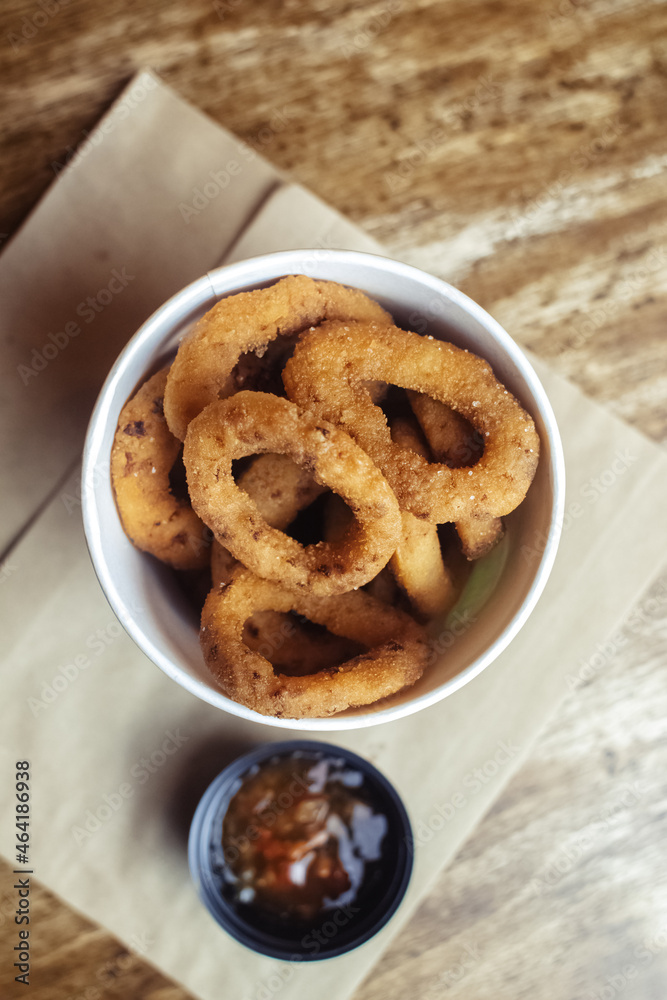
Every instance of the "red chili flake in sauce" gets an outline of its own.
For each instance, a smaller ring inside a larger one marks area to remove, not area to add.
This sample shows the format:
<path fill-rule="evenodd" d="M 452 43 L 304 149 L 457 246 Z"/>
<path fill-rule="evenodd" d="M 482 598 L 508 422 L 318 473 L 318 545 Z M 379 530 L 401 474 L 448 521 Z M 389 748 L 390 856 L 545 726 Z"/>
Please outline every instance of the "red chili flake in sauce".
<path fill-rule="evenodd" d="M 363 884 L 369 865 L 381 859 L 383 842 L 388 827 L 387 816 L 374 804 L 362 772 L 338 758 L 278 757 L 250 770 L 230 802 L 222 825 L 222 845 L 225 862 L 223 881 L 237 904 L 274 917 L 307 922 L 330 909 L 354 902 Z"/>

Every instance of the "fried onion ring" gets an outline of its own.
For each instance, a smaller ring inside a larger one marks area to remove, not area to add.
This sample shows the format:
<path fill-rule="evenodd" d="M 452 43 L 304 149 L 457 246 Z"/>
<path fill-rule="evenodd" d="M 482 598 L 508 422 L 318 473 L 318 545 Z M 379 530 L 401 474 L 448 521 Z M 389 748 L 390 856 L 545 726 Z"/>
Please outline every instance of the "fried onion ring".
<path fill-rule="evenodd" d="M 485 443 L 480 435 L 463 416 L 450 407 L 426 395 L 408 389 L 407 394 L 411 408 L 417 419 L 436 461 L 448 465 L 452 468 L 471 467 L 482 457 Z"/>
<path fill-rule="evenodd" d="M 234 572 L 237 568 L 243 568 L 241 563 L 233 557 L 229 550 L 214 539 L 211 550 L 211 560 L 210 564 L 212 583 L 214 587 L 227 584 L 232 579 Z"/>
<path fill-rule="evenodd" d="M 330 668 L 345 661 L 354 655 L 354 643 L 348 639 L 328 633 L 314 635 L 298 618 L 280 611 L 264 610 L 255 612 L 244 624 L 242 640 L 248 648 L 268 659 L 278 672 L 293 675 L 303 675 Z M 244 572 L 245 568 L 222 546 L 214 541 L 211 559 L 211 570 L 214 589 L 218 590 L 225 587 L 232 579 L 236 572 Z"/>
<path fill-rule="evenodd" d="M 327 489 L 316 481 L 307 469 L 297 464 L 286 454 L 262 454 L 255 459 L 250 466 L 238 479 L 238 486 L 252 498 L 261 514 L 270 526 L 282 530 L 286 528 L 296 517 L 299 512 L 309 505 Z"/>
<path fill-rule="evenodd" d="M 478 512 L 500 517 L 514 509 L 525 496 L 538 464 L 539 440 L 533 422 L 517 401 L 495 378 L 486 361 L 450 344 L 391 327 L 362 323 L 327 322 L 302 337 L 282 374 L 288 398 L 347 431 L 378 465 L 394 490 L 402 508 L 423 519 L 443 524 Z M 429 463 L 426 459 L 393 443 L 384 413 L 372 401 L 360 383 L 373 378 L 425 393 L 455 409 L 473 424 L 485 440 L 484 454 L 472 469 L 452 469 L 441 463 Z"/>
<path fill-rule="evenodd" d="M 188 485 L 194 509 L 232 555 L 258 575 L 294 589 L 307 589 L 318 595 L 335 594 L 358 587 L 371 580 L 388 561 L 398 543 L 401 521 L 396 498 L 379 470 L 370 459 L 343 431 L 300 409 L 288 400 L 262 393 L 241 392 L 227 399 L 211 403 L 188 427 L 184 451 Z M 232 474 L 232 460 L 263 452 L 286 454 L 313 474 L 316 481 L 331 488 L 346 501 L 356 516 L 345 542 L 304 546 L 275 528 L 271 528 L 250 497 L 236 486 Z"/>
<path fill-rule="evenodd" d="M 443 560 L 437 528 L 433 523 L 419 519 L 408 511 L 402 511 L 402 534 L 395 553 L 391 557 L 389 565 L 399 586 L 405 591 L 415 612 L 424 619 L 444 614 L 454 604 L 457 594 L 454 580 Z M 402 448 L 409 449 L 427 458 L 427 451 L 419 437 L 417 430 L 406 420 L 398 418 L 391 423 L 392 440 Z"/>
<path fill-rule="evenodd" d="M 264 454 L 257 457 L 248 468 L 238 477 L 237 485 L 250 496 L 262 516 L 271 527 L 283 530 L 294 520 L 299 512 L 315 500 L 326 489 L 315 481 L 309 472 L 295 463 L 286 455 Z M 228 583 L 234 568 L 240 564 L 227 549 L 214 539 L 211 552 L 211 571 L 213 584 Z"/>
<path fill-rule="evenodd" d="M 409 615 L 391 608 L 360 591 L 325 597 L 289 591 L 277 584 L 257 577 L 249 571 L 241 571 L 224 589 L 211 591 L 203 608 L 200 639 L 206 663 L 222 689 L 229 697 L 264 715 L 289 718 L 326 717 L 352 707 L 371 704 L 417 682 L 430 658 L 426 634 Z M 270 662 L 259 653 L 248 648 L 242 638 L 245 621 L 257 610 L 294 611 L 334 633 L 372 648 L 335 668 L 299 677 L 276 674 Z"/>
<path fill-rule="evenodd" d="M 257 352 L 248 352 L 241 355 L 232 371 L 230 378 L 233 385 L 233 390 L 223 392 L 224 397 L 231 395 L 233 391 L 247 390 L 268 392 L 278 395 L 285 395 L 282 383 L 282 371 L 293 351 L 300 333 L 289 335 L 281 335 Z"/>
<path fill-rule="evenodd" d="M 353 521 L 353 516 L 350 509 L 339 496 L 333 493 L 328 496 L 324 511 L 324 537 L 327 541 L 336 542 L 342 541 L 346 536 L 347 531 Z M 376 599 L 390 605 L 394 603 L 399 593 L 397 585 L 390 567 L 391 561 L 371 580 L 365 586 L 366 592 Z"/>
<path fill-rule="evenodd" d="M 504 530 L 502 519 L 483 513 L 473 513 L 467 517 L 459 519 L 455 524 L 456 531 L 460 539 L 462 552 L 469 561 L 474 561 L 488 554 L 493 549 L 503 536 Z"/>
<path fill-rule="evenodd" d="M 355 643 L 327 632 L 316 634 L 294 616 L 276 611 L 257 611 L 244 624 L 243 641 L 251 649 L 268 659 L 279 672 L 291 675 L 303 675 L 341 663 L 356 654 Z M 270 527 L 284 529 L 294 520 L 298 513 L 325 490 L 306 471 L 285 455 L 265 454 L 257 457 L 252 464 L 238 479 L 238 484 L 251 498 Z M 211 573 L 213 586 L 218 588 L 230 582 L 235 572 L 244 568 L 227 549 L 214 540 L 211 553 Z M 336 497 L 345 511 L 351 513 L 343 501 Z"/>
<path fill-rule="evenodd" d="M 179 440 L 184 440 L 188 423 L 212 401 L 229 396 L 238 387 L 232 375 L 241 355 L 254 351 L 259 357 L 276 337 L 289 336 L 327 319 L 390 322 L 390 317 L 381 307 L 360 291 L 331 282 L 317 281 L 302 275 L 285 277 L 268 288 L 239 293 L 222 299 L 200 319 L 192 331 L 181 344 L 168 378 L 164 404 L 165 414 L 170 430 Z"/>
<path fill-rule="evenodd" d="M 433 398 L 408 390 L 408 399 L 430 446 L 434 459 L 453 468 L 470 467 L 478 461 L 483 451 L 483 441 L 466 420 L 454 410 Z M 502 536 L 504 531 L 502 519 L 480 511 L 459 519 L 455 525 L 464 555 L 471 561 L 481 558 L 493 549 Z"/>
<path fill-rule="evenodd" d="M 270 661 L 276 673 L 288 676 L 308 676 L 323 670 L 331 670 L 364 651 L 364 646 L 346 637 L 339 636 L 289 613 L 266 610 L 257 612 L 246 621 L 243 631 L 243 641 L 247 647 Z"/>
<path fill-rule="evenodd" d="M 206 568 L 210 557 L 210 534 L 186 500 L 177 498 L 171 491 L 169 475 L 180 452 L 181 444 L 169 431 L 163 413 L 163 395 L 168 372 L 164 369 L 148 379 L 122 409 L 111 452 L 111 477 L 118 510 L 124 531 L 136 547 L 179 570 Z"/>

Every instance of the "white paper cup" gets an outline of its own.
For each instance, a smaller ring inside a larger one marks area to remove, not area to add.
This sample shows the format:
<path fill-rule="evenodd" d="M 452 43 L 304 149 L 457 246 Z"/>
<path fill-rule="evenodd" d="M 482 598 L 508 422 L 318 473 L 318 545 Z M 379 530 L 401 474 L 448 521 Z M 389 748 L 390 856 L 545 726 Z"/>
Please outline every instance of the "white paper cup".
<path fill-rule="evenodd" d="M 218 268 L 177 293 L 141 327 L 118 358 L 103 387 L 91 418 L 84 450 L 82 500 L 84 525 L 91 557 L 101 585 L 115 613 L 136 643 L 167 675 L 196 696 L 232 714 L 267 725 L 314 732 L 362 728 L 410 715 L 452 694 L 487 667 L 504 650 L 528 618 L 542 592 L 554 561 L 563 518 L 565 480 L 562 447 L 551 405 L 533 369 L 513 339 L 482 308 L 448 284 L 417 269 L 383 257 L 353 251 L 315 250 L 274 253 Z M 225 697 L 209 673 L 199 647 L 197 618 L 169 568 L 134 548 L 122 530 L 110 481 L 110 452 L 121 408 L 145 377 L 171 355 L 188 328 L 222 296 L 267 285 L 288 274 L 303 274 L 360 288 L 387 308 L 399 326 L 448 340 L 487 359 L 497 377 L 532 415 L 542 442 L 538 470 L 525 500 L 505 521 L 507 532 L 500 554 L 492 557 L 460 607 L 435 632 L 435 660 L 417 684 L 374 706 L 350 710 L 327 719 L 277 719 L 259 714 Z M 482 606 L 480 594 L 495 572 L 498 579 Z"/>

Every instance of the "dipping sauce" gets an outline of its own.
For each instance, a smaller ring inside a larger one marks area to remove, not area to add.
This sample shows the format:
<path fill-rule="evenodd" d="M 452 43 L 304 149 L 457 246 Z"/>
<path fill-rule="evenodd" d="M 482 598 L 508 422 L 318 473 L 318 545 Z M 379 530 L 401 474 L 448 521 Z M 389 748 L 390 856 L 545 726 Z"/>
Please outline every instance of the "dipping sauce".
<path fill-rule="evenodd" d="M 409 883 L 413 861 L 413 840 L 409 819 L 397 791 L 376 767 L 348 749 L 312 740 L 291 740 L 259 746 L 229 763 L 207 787 L 192 818 L 188 846 L 189 867 L 201 899 L 222 928 L 241 943 L 259 953 L 289 962 L 321 960 L 344 954 L 376 935 L 398 908 Z"/>
<path fill-rule="evenodd" d="M 374 893 L 392 869 L 391 850 L 385 850 L 389 821 L 379 794 L 362 771 L 343 757 L 305 754 L 273 757 L 251 768 L 240 780 L 240 785 L 231 798 L 222 822 L 223 883 L 225 897 L 255 922 L 270 925 L 287 921 L 299 925 L 311 925 L 331 910 L 353 906 Z"/>

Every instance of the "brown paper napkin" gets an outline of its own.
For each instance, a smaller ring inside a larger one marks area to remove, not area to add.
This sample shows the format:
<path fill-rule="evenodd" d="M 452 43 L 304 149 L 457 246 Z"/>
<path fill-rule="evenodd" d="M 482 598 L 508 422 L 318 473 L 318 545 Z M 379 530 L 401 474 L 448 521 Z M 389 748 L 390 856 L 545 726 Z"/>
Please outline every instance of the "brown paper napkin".
<path fill-rule="evenodd" d="M 6 487 L 0 541 L 1 553 L 78 459 L 90 410 L 109 368 L 130 336 L 146 318 L 172 294 L 222 261 L 234 241 L 271 191 L 281 182 L 277 174 L 262 158 L 181 99 L 149 73 L 139 74 L 128 86 L 2 254 L 0 272 L 0 337 L 5 365 L 0 402 L 0 443 Z"/>
<path fill-rule="evenodd" d="M 3 379 L 3 412 L 10 476 L 10 542 L 43 504 L 44 509 L 11 553 L 2 573 L 2 627 L 8 649 L 0 763 L 6 776 L 17 759 L 30 759 L 33 773 L 31 866 L 42 881 L 205 1000 L 229 997 L 349 997 L 517 768 L 539 729 L 588 660 L 597 671 L 614 651 L 605 639 L 658 569 L 667 540 L 667 526 L 660 514 L 667 481 L 667 461 L 654 445 L 594 404 L 543 365 L 535 364 L 557 412 L 566 452 L 568 492 L 563 540 L 552 576 L 536 611 L 512 645 L 482 675 L 444 702 L 408 719 L 331 738 L 371 759 L 394 781 L 406 802 L 417 834 L 416 871 L 400 912 L 376 938 L 351 954 L 322 964 L 295 966 L 256 956 L 225 936 L 200 904 L 188 877 L 185 849 L 189 816 L 206 784 L 230 758 L 256 741 L 292 736 L 227 716 L 187 694 L 154 667 L 122 632 L 96 583 L 83 538 L 76 469 L 62 482 L 63 471 L 76 461 L 91 400 L 121 344 L 148 313 L 181 285 L 224 260 L 291 246 L 374 248 L 373 243 L 299 186 L 282 185 L 267 164 L 250 158 L 237 173 L 229 163 L 246 155 L 235 140 L 146 74 L 140 75 L 103 122 L 100 143 L 62 175 L 0 260 L 0 286 L 8 304 L 5 349 L 17 365 L 74 315 L 83 299 L 125 266 L 133 277 L 45 367 L 24 386 L 12 366 Z M 231 179 L 221 191 L 204 203 L 207 174 L 227 170 Z M 0 849 L 11 860 L 15 854 L 11 830 L 4 826 Z M 201 211 L 186 222 L 179 205 L 194 205 L 199 188 Z M 10 811 L 13 789 L 3 782 L 0 808 Z"/>

